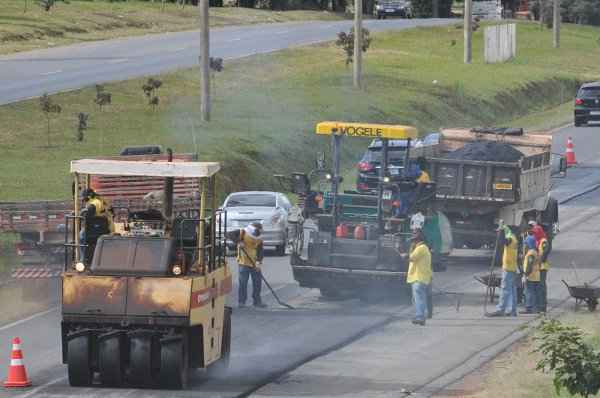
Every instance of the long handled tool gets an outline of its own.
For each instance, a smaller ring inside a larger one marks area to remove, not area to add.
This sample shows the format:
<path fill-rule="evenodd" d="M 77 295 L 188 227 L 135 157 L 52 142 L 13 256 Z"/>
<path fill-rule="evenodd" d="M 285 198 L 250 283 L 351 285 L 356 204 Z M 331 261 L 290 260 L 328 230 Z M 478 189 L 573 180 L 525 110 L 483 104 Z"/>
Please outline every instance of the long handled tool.
<path fill-rule="evenodd" d="M 292 306 L 286 303 L 281 300 L 280 299 L 261 271 L 259 269 L 258 273 L 260 274 L 262 280 L 269 289 L 276 300 L 281 306 L 294 310 L 295 308 Z M 247 254 L 249 253 L 246 252 L 244 247 L 240 246 L 238 246 L 248 259 L 250 260 L 254 267 L 256 267 L 256 263 L 252 257 Z"/>
<path fill-rule="evenodd" d="M 493 297 L 493 291 L 492 286 L 494 274 L 494 269 L 496 266 L 500 248 L 501 244 L 501 235 L 503 232 L 500 227 L 497 232 L 493 254 L 491 261 L 490 267 L 490 271 L 489 276 L 487 281 L 487 285 L 484 303 L 484 313 L 487 313 L 487 306 L 488 300 L 492 303 Z"/>

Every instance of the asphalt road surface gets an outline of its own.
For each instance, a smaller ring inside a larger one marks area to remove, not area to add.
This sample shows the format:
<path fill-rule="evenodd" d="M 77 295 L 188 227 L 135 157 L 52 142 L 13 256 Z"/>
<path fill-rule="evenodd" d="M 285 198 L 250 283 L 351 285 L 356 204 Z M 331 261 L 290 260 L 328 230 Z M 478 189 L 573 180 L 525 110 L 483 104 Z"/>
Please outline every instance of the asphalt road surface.
<path fill-rule="evenodd" d="M 199 49 L 199 32 L 187 31 L 87 43 L 21 53 L 0 57 L 0 105 L 51 93 L 75 89 L 98 83 L 136 78 L 198 65 Z M 337 33 L 352 27 L 352 21 L 276 23 L 211 29 L 211 56 L 232 59 L 279 50 L 290 47 L 335 40 Z M 365 20 L 365 27 L 374 32 L 405 29 L 409 27 L 448 24 L 450 20 L 438 19 L 390 19 L 390 20 Z"/>
<path fill-rule="evenodd" d="M 35 387 L 20 391 L 0 390 L 0 397 L 114 397 L 133 396 L 156 397 L 217 397 L 250 396 L 273 397 L 308 396 L 345 396 L 349 397 L 386 396 L 402 397 L 405 391 L 415 392 L 413 396 L 460 395 L 452 386 L 454 382 L 495 355 L 517 339 L 523 326 L 533 321 L 535 317 L 522 315 L 516 318 L 489 319 L 484 317 L 484 287 L 473 279 L 473 275 L 488 273 L 488 264 L 457 264 L 434 276 L 436 300 L 435 316 L 424 328 L 411 325 L 412 307 L 400 301 L 366 305 L 357 300 L 327 301 L 320 299 L 316 291 L 299 288 L 292 279 L 287 257 L 267 256 L 263 267 L 265 274 L 285 300 L 298 309 L 289 310 L 278 307 L 265 291 L 270 307 L 264 310 L 234 308 L 231 368 L 226 376 L 210 380 L 200 370 L 193 375 L 190 389 L 186 391 L 86 388 L 72 388 L 68 386 L 65 366 L 60 363 L 59 310 L 53 309 L 22 321 L 0 327 L 0 377 L 8 365 L 11 339 L 16 335 L 22 338 L 26 366 Z M 553 312 L 572 309 L 573 304 L 560 280 L 565 279 L 571 283 L 597 280 L 600 276 L 596 238 L 600 230 L 600 189 L 600 166 L 597 161 L 600 150 L 600 128 L 576 128 L 556 132 L 558 152 L 563 138 L 573 137 L 580 166 L 569 170 L 567 178 L 555 180 L 553 195 L 565 203 L 560 208 L 561 232 L 555 242 L 552 257 L 553 268 L 549 275 L 549 302 Z M 577 264 L 577 275 L 572 271 L 571 262 Z M 460 296 L 460 305 L 457 312 L 457 300 Z"/>

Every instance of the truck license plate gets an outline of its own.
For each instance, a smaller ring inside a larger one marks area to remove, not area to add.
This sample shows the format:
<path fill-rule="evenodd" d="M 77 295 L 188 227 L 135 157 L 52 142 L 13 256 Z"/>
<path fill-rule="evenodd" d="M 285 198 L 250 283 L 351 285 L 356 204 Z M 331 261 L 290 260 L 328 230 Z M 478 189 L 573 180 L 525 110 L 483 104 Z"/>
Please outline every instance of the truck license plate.
<path fill-rule="evenodd" d="M 400 170 L 397 168 L 391 168 L 390 170 L 390 174 L 394 176 L 400 175 L 399 174 Z"/>
<path fill-rule="evenodd" d="M 383 190 L 382 199 L 385 200 L 391 200 L 392 196 L 392 191 L 386 190 L 384 192 Z"/>
<path fill-rule="evenodd" d="M 396 10 L 392 9 L 386 9 L 385 12 L 390 13 L 392 13 Z"/>
<path fill-rule="evenodd" d="M 494 189 L 499 190 L 512 190 L 513 186 L 512 184 L 506 183 L 495 183 L 494 185 Z"/>

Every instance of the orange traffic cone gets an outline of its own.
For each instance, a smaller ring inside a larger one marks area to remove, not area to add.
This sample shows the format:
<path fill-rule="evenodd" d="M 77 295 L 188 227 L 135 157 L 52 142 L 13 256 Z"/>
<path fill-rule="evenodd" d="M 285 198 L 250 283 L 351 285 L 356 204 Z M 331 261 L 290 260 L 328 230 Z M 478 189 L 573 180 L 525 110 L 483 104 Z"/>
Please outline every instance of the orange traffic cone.
<path fill-rule="evenodd" d="M 573 142 L 571 137 L 568 137 L 566 148 L 566 152 L 565 154 L 566 158 L 567 166 L 569 166 L 577 164 L 576 158 L 575 155 Z"/>
<path fill-rule="evenodd" d="M 31 386 L 31 382 L 29 380 L 27 376 L 25 367 L 23 361 L 23 356 L 21 350 L 21 340 L 17 337 L 12 340 L 12 345 L 11 362 L 9 367 L 8 376 L 7 380 L 4 383 L 4 387 L 8 388 L 21 387 L 27 387 Z"/>

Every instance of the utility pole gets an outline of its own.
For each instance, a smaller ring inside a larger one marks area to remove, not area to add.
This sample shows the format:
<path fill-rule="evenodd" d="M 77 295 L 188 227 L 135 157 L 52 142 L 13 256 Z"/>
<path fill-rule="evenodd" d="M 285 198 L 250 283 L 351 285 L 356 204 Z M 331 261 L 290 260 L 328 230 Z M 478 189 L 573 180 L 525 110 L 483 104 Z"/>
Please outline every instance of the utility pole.
<path fill-rule="evenodd" d="M 439 18 L 439 0 L 432 0 L 432 14 L 433 18 Z"/>
<path fill-rule="evenodd" d="M 200 77 L 201 99 L 201 120 L 205 122 L 210 121 L 210 112 L 211 108 L 210 97 L 209 52 L 209 19 L 208 15 L 209 11 L 209 0 L 199 0 L 198 4 L 200 15 Z"/>
<path fill-rule="evenodd" d="M 472 0 L 465 0 L 464 3 L 464 64 L 470 64 L 472 60 Z"/>
<path fill-rule="evenodd" d="M 362 0 L 355 0 L 354 36 L 353 73 L 353 83 L 355 88 L 360 89 L 361 87 L 362 63 Z"/>
<path fill-rule="evenodd" d="M 560 26 L 561 22 L 560 9 L 560 0 L 554 0 L 553 3 L 553 44 L 554 48 L 560 48 Z"/>

